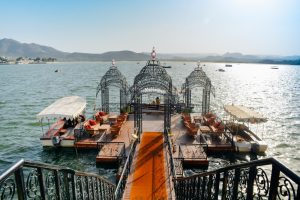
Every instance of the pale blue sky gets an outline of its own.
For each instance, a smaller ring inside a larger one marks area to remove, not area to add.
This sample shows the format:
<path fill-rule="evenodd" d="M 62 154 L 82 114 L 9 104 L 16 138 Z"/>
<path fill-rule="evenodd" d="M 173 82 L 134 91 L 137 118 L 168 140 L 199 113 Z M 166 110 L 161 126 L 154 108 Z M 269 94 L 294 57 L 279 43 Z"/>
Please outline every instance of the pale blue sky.
<path fill-rule="evenodd" d="M 1 21 L 0 32 L 0 38 L 11 38 L 22 42 L 48 45 L 63 51 L 72 52 L 79 52 L 100 53 L 113 50 L 132 50 L 138 52 L 150 51 L 154 45 L 159 53 L 213 53 L 240 52 L 246 54 L 285 55 L 300 55 L 300 0 L 294 0 L 170 0 L 80 0 L 0 0 L 0 17 Z"/>

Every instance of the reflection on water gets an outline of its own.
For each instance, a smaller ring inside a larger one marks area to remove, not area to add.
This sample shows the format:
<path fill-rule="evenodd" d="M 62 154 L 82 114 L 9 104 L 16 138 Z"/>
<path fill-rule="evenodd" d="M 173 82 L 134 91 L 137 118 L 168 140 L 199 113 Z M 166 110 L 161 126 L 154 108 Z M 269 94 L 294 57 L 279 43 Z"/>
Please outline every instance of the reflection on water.
<path fill-rule="evenodd" d="M 35 115 L 57 99 L 65 96 L 76 95 L 85 97 L 87 101 L 87 116 L 92 115 L 94 104 L 100 105 L 100 99 L 95 99 L 97 83 L 109 67 L 111 62 L 100 62 L 98 63 L 57 63 L 41 65 L 0 65 L 0 135 L 1 139 L 0 148 L 0 172 L 21 158 L 55 164 L 61 164 L 79 170 L 99 173 L 114 181 L 115 169 L 107 169 L 100 167 L 96 168 L 95 161 L 96 152 L 80 152 L 76 155 L 74 150 L 43 151 L 39 139 L 41 131 Z M 264 114 L 268 118 L 268 122 L 263 125 L 264 131 L 263 136 L 269 146 L 266 156 L 274 156 L 287 165 L 293 170 L 300 175 L 300 108 L 300 66 L 279 66 L 278 70 L 270 69 L 270 65 L 247 64 L 235 64 L 230 68 L 224 68 L 226 72 L 218 72 L 217 69 L 224 67 L 224 64 L 210 63 L 205 63 L 204 70 L 211 79 L 216 91 L 216 97 L 212 99 L 212 110 L 224 117 L 223 104 L 242 104 L 253 108 Z M 173 84 L 180 89 L 185 77 L 196 67 L 196 63 L 188 62 L 184 65 L 179 62 L 169 62 L 172 68 L 166 69 L 173 79 Z M 208 169 L 210 170 L 233 163 L 246 162 L 254 158 L 250 155 L 231 155 L 209 156 L 210 164 Z M 126 76 L 128 83 L 132 85 L 134 77 L 146 62 L 137 65 L 136 62 L 119 62 L 117 64 L 121 72 Z M 193 90 L 193 103 L 201 103 L 201 90 Z M 188 174 L 199 172 L 195 169 L 187 170 Z M 118 94 L 114 94 L 114 100 L 118 99 Z M 58 69 L 58 73 L 53 72 Z"/>

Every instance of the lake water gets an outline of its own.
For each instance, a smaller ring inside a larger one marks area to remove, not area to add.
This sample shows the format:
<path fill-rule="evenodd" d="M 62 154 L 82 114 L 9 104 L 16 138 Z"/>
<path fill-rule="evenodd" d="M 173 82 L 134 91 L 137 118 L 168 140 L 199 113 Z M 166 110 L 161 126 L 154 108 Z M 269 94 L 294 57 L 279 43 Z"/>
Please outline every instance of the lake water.
<path fill-rule="evenodd" d="M 0 173 L 21 158 L 37 161 L 68 166 L 77 170 L 93 172 L 103 175 L 113 181 L 116 169 L 106 169 L 95 165 L 96 152 L 79 152 L 77 156 L 73 150 L 59 150 L 47 151 L 43 149 L 39 140 L 42 132 L 35 115 L 57 99 L 66 96 L 76 95 L 84 97 L 88 101 L 87 116 L 92 116 L 94 104 L 100 106 L 100 99 L 95 99 L 96 88 L 98 83 L 111 64 L 107 62 L 98 62 L 96 63 L 57 63 L 38 65 L 0 65 Z M 216 97 L 211 100 L 213 111 L 224 117 L 223 104 L 240 104 L 254 108 L 266 116 L 269 121 L 262 126 L 264 131 L 260 134 L 269 146 L 266 156 L 259 156 L 258 158 L 269 157 L 275 157 L 300 175 L 300 66 L 287 66 L 279 65 L 279 69 L 270 69 L 271 65 L 247 64 L 235 64 L 230 68 L 225 68 L 225 64 L 217 63 L 204 63 L 203 69 L 211 79 L 216 91 Z M 180 89 L 185 77 L 197 66 L 195 62 L 186 62 L 186 66 L 181 62 L 166 62 L 173 67 L 166 70 L 171 76 L 176 87 Z M 245 155 L 234 154 L 230 155 L 220 155 L 209 157 L 210 161 L 209 170 L 233 163 L 243 162 L 257 158 L 251 155 Z M 118 62 L 117 65 L 119 69 L 126 77 L 131 86 L 135 77 L 146 62 Z M 192 174 L 196 170 L 187 170 L 187 174 Z M 226 72 L 215 71 L 222 67 Z M 200 95 L 195 91 L 196 97 Z M 197 98 L 193 99 L 197 104 Z M 53 72 L 58 69 L 58 73 Z"/>

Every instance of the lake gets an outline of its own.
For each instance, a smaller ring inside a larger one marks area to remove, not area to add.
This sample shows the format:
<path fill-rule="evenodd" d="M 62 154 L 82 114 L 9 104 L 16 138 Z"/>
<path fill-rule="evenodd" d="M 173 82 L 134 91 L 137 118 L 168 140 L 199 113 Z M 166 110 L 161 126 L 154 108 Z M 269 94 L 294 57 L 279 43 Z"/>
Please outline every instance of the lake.
<path fill-rule="evenodd" d="M 96 167 L 95 160 L 96 152 L 91 151 L 81 152 L 76 155 L 74 150 L 43 150 L 39 138 L 42 134 L 42 130 L 36 116 L 42 110 L 57 99 L 66 96 L 77 95 L 87 99 L 87 116 L 92 116 L 94 105 L 100 106 L 100 99 L 95 99 L 97 85 L 101 78 L 111 65 L 111 62 L 81 62 L 79 63 L 59 63 L 28 65 L 0 65 L 0 172 L 6 169 L 13 163 L 22 158 L 30 160 L 62 165 L 78 170 L 98 173 L 113 181 L 116 169 L 107 169 L 100 166 Z M 211 79 L 215 89 L 216 96 L 211 98 L 212 110 L 221 117 L 225 116 L 223 109 L 224 104 L 241 104 L 255 109 L 268 118 L 268 122 L 257 128 L 262 131 L 259 135 L 266 141 L 269 146 L 265 156 L 256 156 L 249 154 L 214 155 L 209 157 L 210 161 L 209 170 L 233 163 L 246 162 L 252 159 L 268 157 L 274 157 L 300 175 L 300 66 L 277 65 L 279 69 L 271 69 L 272 65 L 250 64 L 235 64 L 231 67 L 225 67 L 225 63 L 202 63 L 203 69 Z M 165 70 L 171 75 L 174 86 L 180 89 L 185 77 L 189 75 L 196 66 L 196 62 L 166 62 L 173 67 Z M 131 86 L 134 78 L 146 63 L 127 62 L 123 61 L 116 64 L 127 80 Z M 195 90 L 193 100 L 196 104 L 200 94 Z M 197 170 L 192 169 L 186 170 L 186 174 L 194 174 Z M 218 68 L 223 68 L 226 72 L 218 72 Z M 54 73 L 57 68 L 58 72 Z"/>

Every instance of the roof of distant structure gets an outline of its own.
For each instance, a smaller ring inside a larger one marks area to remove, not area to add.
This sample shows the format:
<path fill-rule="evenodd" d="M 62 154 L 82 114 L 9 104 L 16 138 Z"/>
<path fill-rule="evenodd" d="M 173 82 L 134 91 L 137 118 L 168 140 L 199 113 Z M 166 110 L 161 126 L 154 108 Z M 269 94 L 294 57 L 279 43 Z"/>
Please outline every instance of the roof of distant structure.
<path fill-rule="evenodd" d="M 49 119 L 64 118 L 69 119 L 73 119 L 77 117 L 81 114 L 82 114 L 86 107 L 86 100 L 81 97 L 77 96 L 68 96 L 70 97 L 65 97 L 57 100 L 53 103 L 47 107 L 36 116 L 40 120 L 45 119 L 43 118 Z"/>
<path fill-rule="evenodd" d="M 244 122 L 257 123 L 265 122 L 268 120 L 259 113 L 244 106 L 236 105 L 225 105 L 224 108 L 224 110 L 236 120 L 240 122 Z"/>

